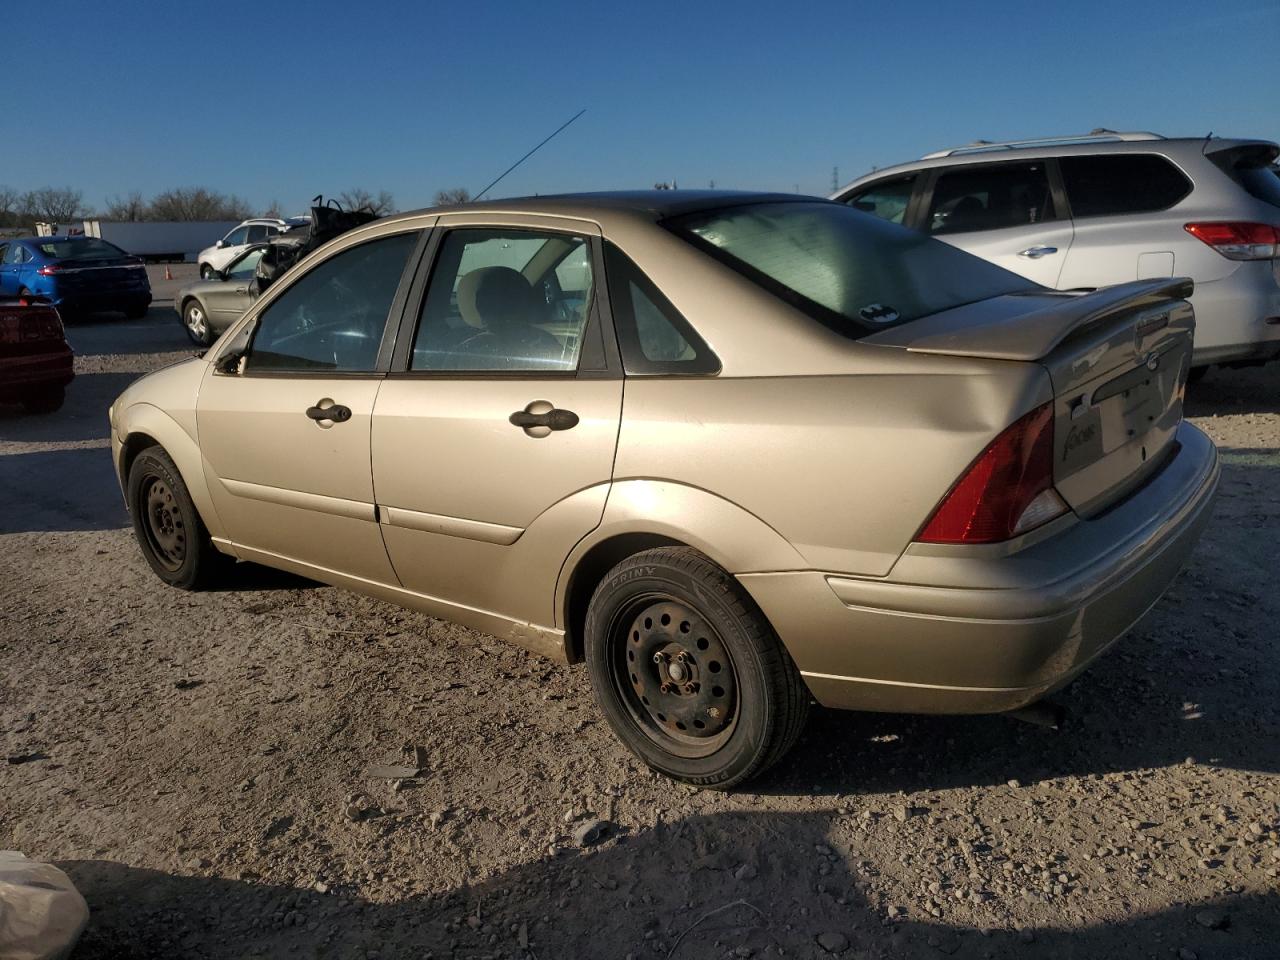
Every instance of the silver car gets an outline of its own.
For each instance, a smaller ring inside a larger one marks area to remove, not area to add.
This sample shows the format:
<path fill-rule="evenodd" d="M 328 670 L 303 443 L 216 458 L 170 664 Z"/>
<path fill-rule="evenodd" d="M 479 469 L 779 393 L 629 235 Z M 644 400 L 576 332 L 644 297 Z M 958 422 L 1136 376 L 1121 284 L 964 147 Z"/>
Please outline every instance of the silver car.
<path fill-rule="evenodd" d="M 1192 380 L 1213 364 L 1250 365 L 1280 358 L 1280 181 L 1271 170 L 1280 148 L 1270 141 L 1197 137 L 1172 140 L 1152 133 L 1097 130 L 1086 136 L 994 143 L 983 141 L 930 154 L 920 160 L 882 169 L 857 179 L 832 196 L 856 208 L 914 228 L 1054 289 L 1092 289 L 1130 281 L 1178 276 L 1193 278 L 1196 322 Z"/>
<path fill-rule="evenodd" d="M 213 271 L 210 278 L 196 281 L 181 289 L 174 300 L 174 306 L 190 339 L 197 345 L 208 346 L 247 310 L 254 298 L 251 287 L 256 271 L 267 245 L 261 244 L 247 248 L 234 259 L 221 271 Z"/>

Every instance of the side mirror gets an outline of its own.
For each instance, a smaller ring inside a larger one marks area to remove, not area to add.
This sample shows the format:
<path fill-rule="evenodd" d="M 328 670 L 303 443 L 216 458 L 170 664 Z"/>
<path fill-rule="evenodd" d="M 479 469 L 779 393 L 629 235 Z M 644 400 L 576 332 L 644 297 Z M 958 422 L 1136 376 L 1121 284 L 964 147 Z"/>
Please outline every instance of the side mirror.
<path fill-rule="evenodd" d="M 221 249 L 226 247 L 227 243 L 225 239 L 220 239 L 216 242 L 215 247 L 217 249 Z"/>

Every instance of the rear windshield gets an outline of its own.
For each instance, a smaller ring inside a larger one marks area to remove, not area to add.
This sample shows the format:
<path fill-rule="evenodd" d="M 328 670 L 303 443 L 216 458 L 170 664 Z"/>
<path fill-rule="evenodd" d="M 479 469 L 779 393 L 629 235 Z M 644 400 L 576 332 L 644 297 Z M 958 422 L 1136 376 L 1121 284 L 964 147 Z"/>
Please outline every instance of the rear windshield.
<path fill-rule="evenodd" d="M 1277 152 L 1273 145 L 1267 144 L 1220 151 L 1209 155 L 1212 160 L 1254 197 L 1275 207 L 1280 207 L 1280 174 L 1274 164 Z"/>
<path fill-rule="evenodd" d="M 74 259 L 78 260 L 95 259 L 109 259 L 127 256 L 123 250 L 108 242 L 93 237 L 82 237 L 39 242 L 38 247 L 42 254 L 53 259 Z"/>
<path fill-rule="evenodd" d="M 752 280 L 842 334 L 854 338 L 941 311 L 993 297 L 1039 289 L 1035 283 L 937 240 L 838 203 L 802 202 L 765 203 L 724 208 L 670 220 L 666 226 Z"/>

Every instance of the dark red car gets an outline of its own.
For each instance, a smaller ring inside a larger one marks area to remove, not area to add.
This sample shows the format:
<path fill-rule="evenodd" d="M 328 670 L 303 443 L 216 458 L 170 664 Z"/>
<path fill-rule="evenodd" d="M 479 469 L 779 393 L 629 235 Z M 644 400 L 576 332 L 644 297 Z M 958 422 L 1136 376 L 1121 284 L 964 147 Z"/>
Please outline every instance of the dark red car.
<path fill-rule="evenodd" d="M 53 412 L 63 405 L 66 387 L 74 377 L 72 351 L 66 340 L 62 322 L 56 309 L 51 304 L 22 300 L 0 299 L 0 403 L 20 402 L 29 411 L 35 413 Z"/>

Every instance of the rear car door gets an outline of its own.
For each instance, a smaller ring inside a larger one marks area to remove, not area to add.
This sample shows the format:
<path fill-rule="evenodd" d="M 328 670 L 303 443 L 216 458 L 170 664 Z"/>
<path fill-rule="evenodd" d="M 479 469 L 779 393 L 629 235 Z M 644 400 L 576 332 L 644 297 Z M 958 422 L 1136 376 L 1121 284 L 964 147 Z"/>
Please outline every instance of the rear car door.
<path fill-rule="evenodd" d="M 398 312 L 421 233 L 412 230 L 348 243 L 283 287 L 229 342 L 207 373 L 197 402 L 197 427 L 207 477 L 217 514 L 242 559 L 282 558 L 379 583 L 395 583 L 376 520 L 369 448 L 371 416 L 383 375 L 388 316 Z"/>
<path fill-rule="evenodd" d="M 442 216 L 432 245 L 430 273 L 410 300 L 391 373 L 380 391 L 373 419 L 372 462 L 385 544 L 403 587 L 472 608 L 540 624 L 553 624 L 552 592 L 529 566 L 548 571 L 552 587 L 561 562 L 576 541 L 599 523 L 611 475 L 622 401 L 622 373 L 610 356 L 599 286 L 599 228 L 589 222 L 545 217 L 514 217 L 491 225 Z"/>
<path fill-rule="evenodd" d="M 1053 173 L 1047 160 L 942 167 L 934 172 L 922 230 L 941 240 L 1048 287 L 1056 287 L 1074 235 L 1071 221 L 1066 215 L 1051 179 Z"/>
<path fill-rule="evenodd" d="M 1062 288 L 1095 288 L 1134 280 L 1190 275 L 1201 281 L 1215 278 L 1209 272 L 1194 269 L 1193 265 L 1207 260 L 1211 268 L 1218 265 L 1217 255 L 1206 256 L 1205 246 L 1183 228 L 1188 217 L 1171 209 L 1190 193 L 1193 185 L 1186 175 L 1166 158 L 1153 154 L 1114 153 L 1110 154 L 1062 156 L 1058 160 L 1076 235 L 1058 284 Z"/>
<path fill-rule="evenodd" d="M 17 294 L 16 277 L 16 271 L 9 262 L 9 258 L 17 246 L 14 242 L 0 245 L 0 295 L 12 296 Z"/>

